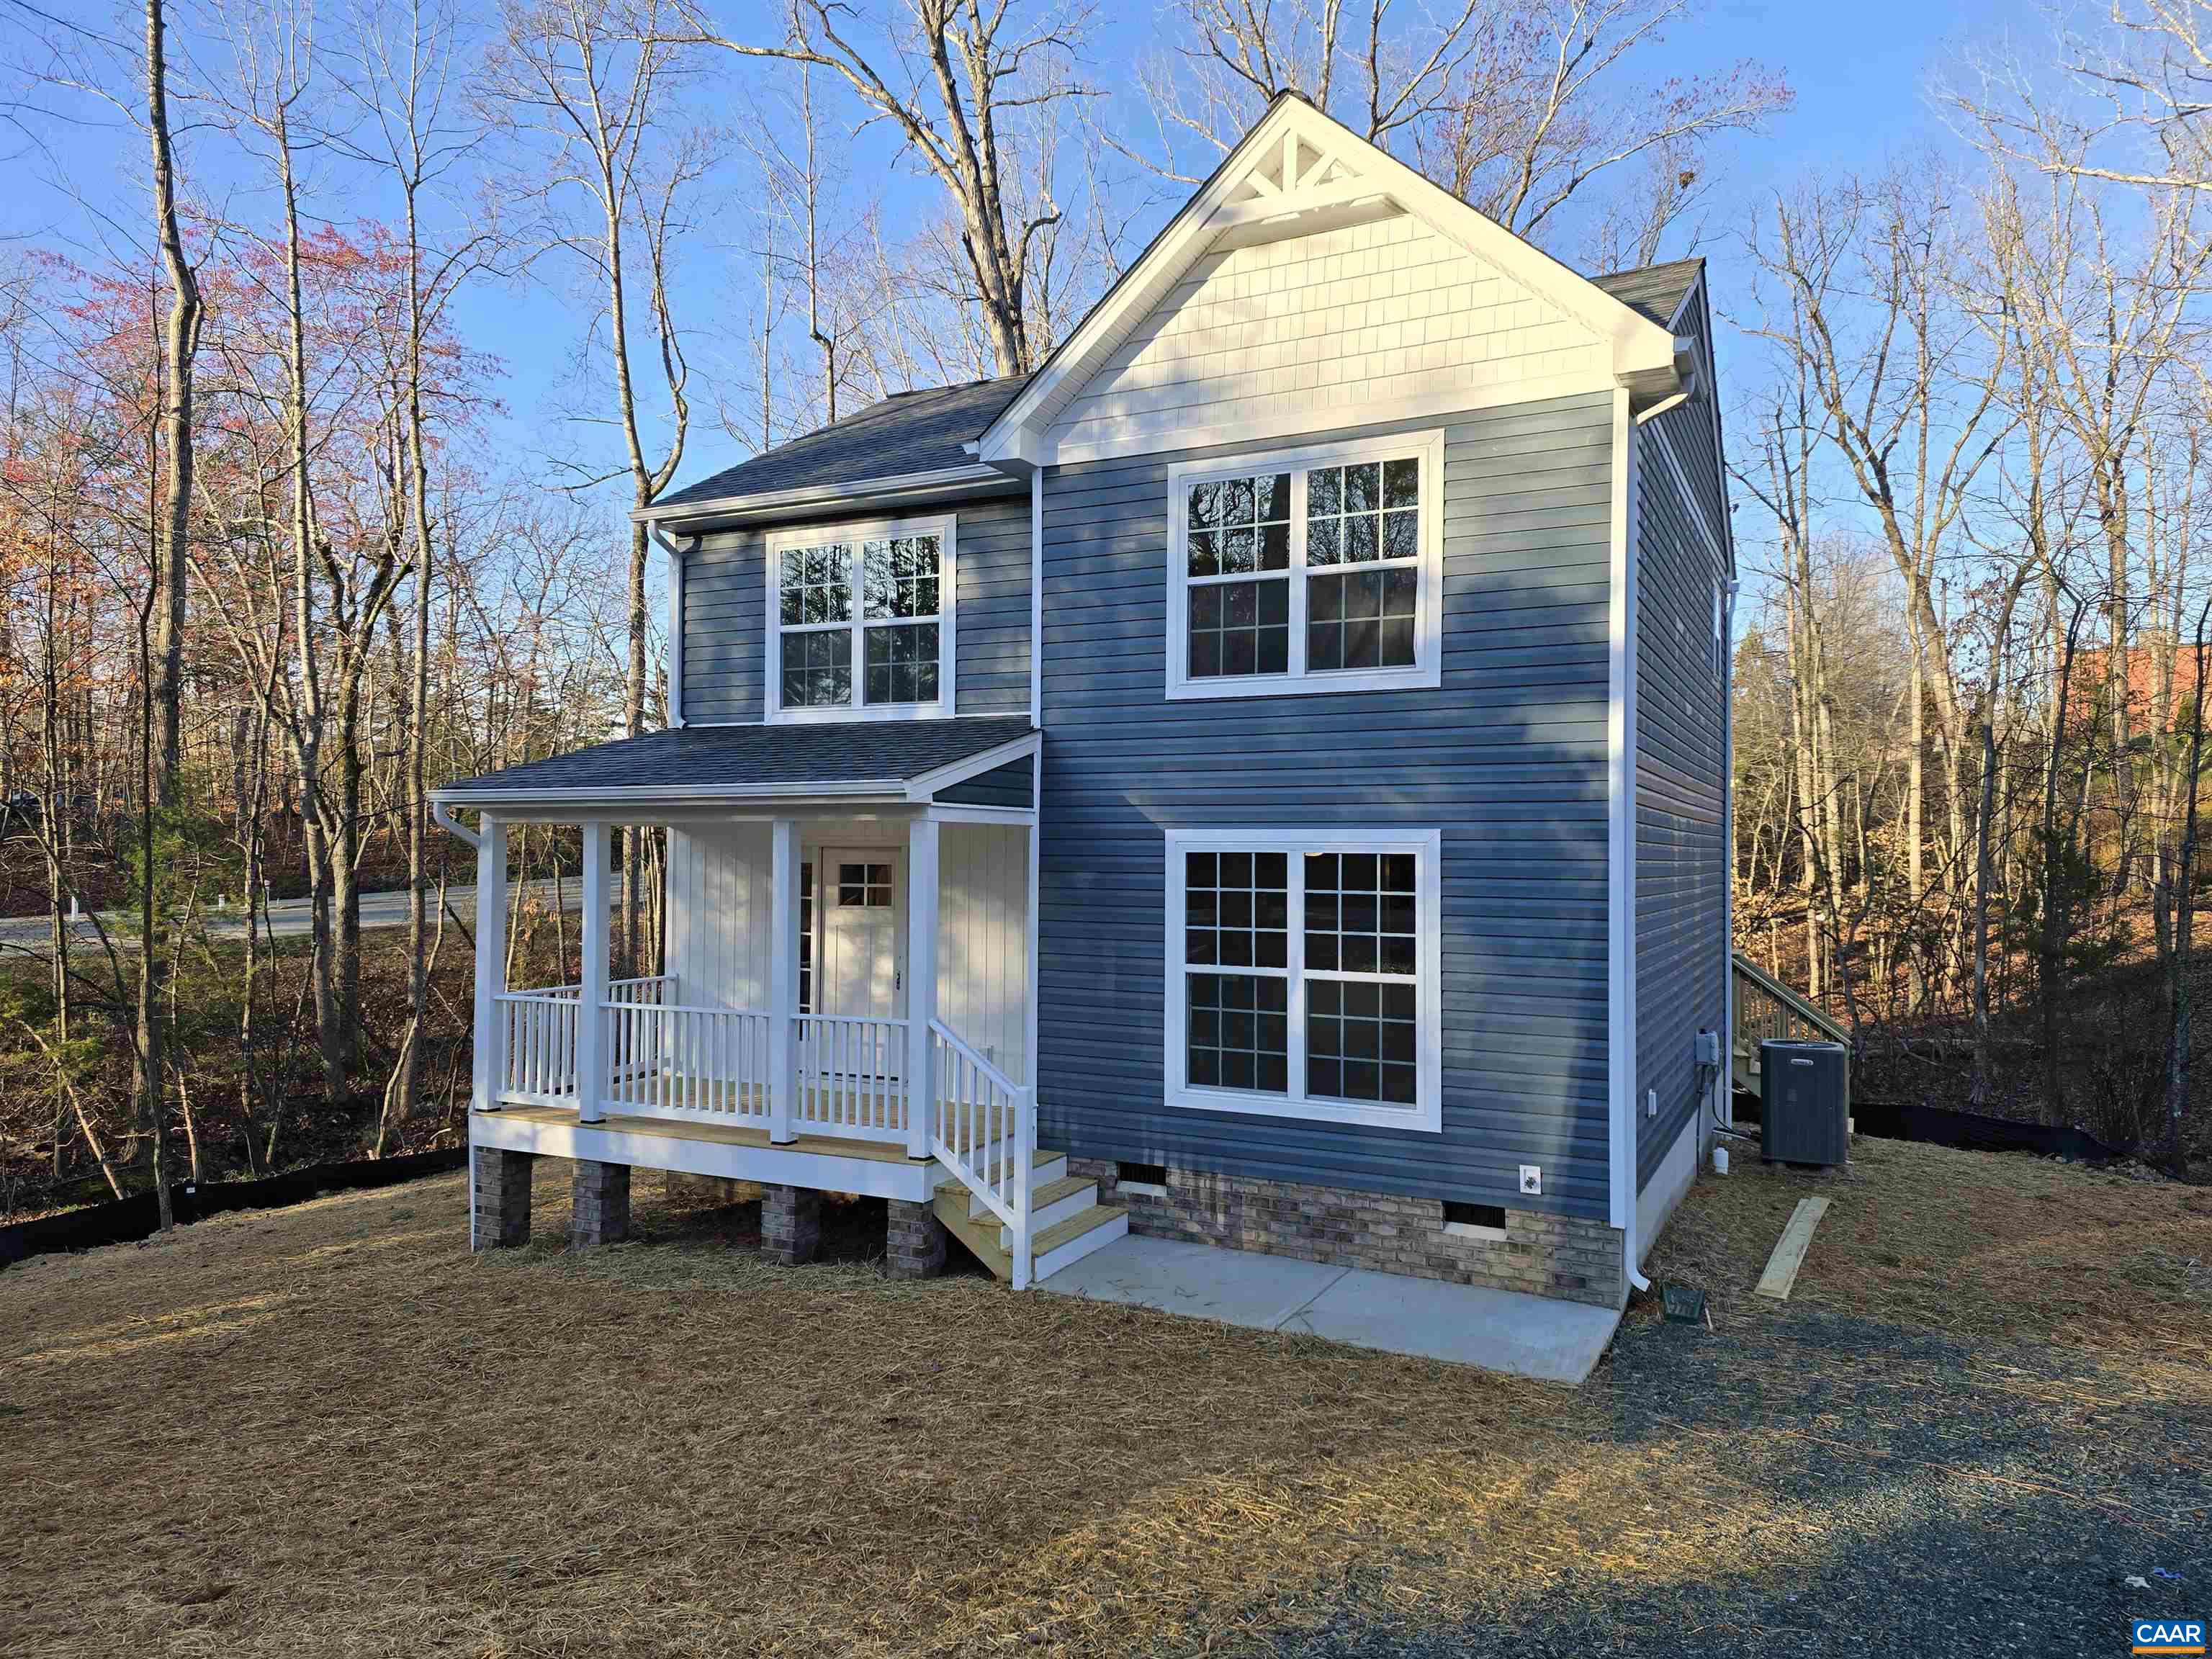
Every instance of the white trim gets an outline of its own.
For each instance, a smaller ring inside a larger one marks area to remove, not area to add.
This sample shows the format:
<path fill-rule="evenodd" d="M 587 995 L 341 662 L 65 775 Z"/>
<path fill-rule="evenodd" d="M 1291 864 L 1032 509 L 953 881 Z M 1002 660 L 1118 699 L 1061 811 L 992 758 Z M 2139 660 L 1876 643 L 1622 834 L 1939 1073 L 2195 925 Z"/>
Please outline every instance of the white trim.
<path fill-rule="evenodd" d="M 942 805 L 933 804 L 917 816 L 940 823 L 952 823 L 991 825 L 1029 825 L 1035 822 L 1035 811 L 1025 808 L 959 804 Z"/>
<path fill-rule="evenodd" d="M 1433 428 L 1322 444 L 1253 452 L 1179 463 L 1170 468 L 1167 478 L 1169 540 L 1166 553 L 1166 698 L 1170 701 L 1310 695 L 1437 687 L 1441 684 L 1444 463 L 1444 432 Z M 1415 661 L 1412 665 L 1365 670 L 1311 671 L 1305 667 L 1308 584 L 1314 574 L 1352 573 L 1365 567 L 1354 564 L 1307 566 L 1307 475 L 1312 469 L 1411 457 L 1419 469 Z M 1288 671 L 1281 675 L 1194 678 L 1188 674 L 1188 565 L 1186 539 L 1188 485 L 1210 478 L 1268 471 L 1292 473 L 1288 564 L 1281 577 L 1288 591 Z"/>
<path fill-rule="evenodd" d="M 1698 495 L 1692 486 L 1687 472 L 1662 428 L 1654 426 L 1650 428 L 1686 502 L 1708 550 L 1725 567 L 1729 555 L 1711 526 Z"/>
<path fill-rule="evenodd" d="M 1219 211 L 1230 204 L 1275 144 L 1297 140 L 1361 179 L 1363 193 L 1382 193 L 1527 290 L 1554 304 L 1611 347 L 1613 376 L 1671 380 L 1675 373 L 1673 333 L 1440 188 L 1394 156 L 1330 118 L 1297 94 L 1280 94 L 1158 237 L 979 437 L 976 453 L 985 461 L 1038 464 L 1069 460 L 1046 441 L 1047 431 L 1077 389 L 1097 374 L 1126 336 L 1224 232 Z"/>
<path fill-rule="evenodd" d="M 1636 797 L 1636 645 L 1634 438 L 1628 391 L 1616 391 L 1613 416 L 1608 679 L 1608 1151 L 1609 1224 L 1628 1235 L 1626 1267 L 1632 1271 L 1637 1262 L 1633 1244 L 1636 1195 L 1637 1073 L 1634 896 Z"/>
<path fill-rule="evenodd" d="M 1577 373 L 1531 377 L 1510 383 L 1342 405 L 1293 398 L 1280 412 L 1208 422 L 1188 409 L 1117 417 L 1109 434 L 1088 441 L 1055 443 L 1049 462 L 1056 465 L 1229 444 L 1252 444 L 1297 440 L 1358 426 L 1378 425 L 1397 421 L 1435 418 L 1612 391 L 1618 383 L 1602 373 Z"/>
<path fill-rule="evenodd" d="M 1707 270 L 1702 265 L 1668 321 L 1671 331 L 1695 303 L 1698 307 L 1704 346 L 1701 355 L 1711 437 L 1718 472 L 1723 504 L 1721 531 L 1727 572 L 1733 580 L 1737 570 L 1732 515 L 1729 509 L 1722 414 L 1718 393 L 1717 367 L 1711 346 L 1711 319 L 1706 286 Z"/>
<path fill-rule="evenodd" d="M 648 531 L 668 555 L 668 616 L 666 726 L 680 730 L 684 725 L 682 698 L 684 667 L 684 623 L 686 567 L 684 552 L 662 533 L 658 525 L 651 525 Z"/>
<path fill-rule="evenodd" d="M 581 823 L 582 893 L 580 926 L 579 988 L 573 1053 L 578 1109 L 580 1120 L 592 1123 L 604 1116 L 603 1091 L 609 1074 L 604 1047 L 605 1018 L 601 1011 L 608 1000 L 611 947 L 611 906 L 608 890 L 609 838 L 607 820 L 594 817 Z"/>
<path fill-rule="evenodd" d="M 933 1163 L 828 1154 L 783 1146 L 749 1146 L 568 1121 L 545 1122 L 503 1112 L 471 1115 L 471 1144 L 544 1156 L 602 1162 L 868 1196 L 927 1203 L 945 1176 Z"/>
<path fill-rule="evenodd" d="M 781 529 L 768 534 L 763 549 L 763 723 L 771 725 L 872 720 L 876 720 L 951 718 L 956 713 L 957 513 L 913 518 L 863 520 Z M 871 705 L 865 701 L 865 639 L 869 627 L 921 625 L 927 618 L 895 622 L 864 617 L 865 540 L 927 535 L 939 537 L 939 698 L 932 702 Z M 780 702 L 783 626 L 780 621 L 779 556 L 785 550 L 835 545 L 850 547 L 853 613 L 848 625 L 851 641 L 852 702 L 844 705 L 784 708 Z"/>
<path fill-rule="evenodd" d="M 1164 1101 L 1171 1108 L 1440 1133 L 1442 1082 L 1441 940 L 1441 830 L 1432 826 L 1378 825 L 1356 828 L 1169 828 L 1164 830 Z M 1418 1040 L 1416 1103 L 1410 1108 L 1308 1097 L 1304 1092 L 1304 854 L 1331 852 L 1412 854 L 1416 860 Z M 1186 998 L 1184 854 L 1208 850 L 1284 852 L 1288 857 L 1287 1024 L 1290 1092 L 1283 1097 L 1188 1084 L 1186 1078 Z"/>
<path fill-rule="evenodd" d="M 773 821 L 771 834 L 769 1097 L 769 1132 L 772 1142 L 786 1143 L 794 1138 L 799 1064 L 797 1033 L 798 992 L 797 945 L 801 908 L 799 872 L 805 855 L 798 820 L 780 817 Z M 818 947 L 813 959 L 818 1005 L 822 961 Z M 823 890 L 822 871 L 817 864 L 817 892 Z M 817 899 L 817 920 L 823 907 Z"/>
<path fill-rule="evenodd" d="M 919 472 L 888 475 L 772 491 L 736 495 L 672 505 L 653 505 L 629 511 L 630 520 L 661 526 L 676 525 L 699 519 L 786 514 L 817 506 L 840 507 L 869 496 L 894 497 L 975 485 L 1003 488 L 1010 483 L 1006 472 L 977 462 L 959 466 Z"/>
<path fill-rule="evenodd" d="M 1030 1094 L 1033 1150 L 1040 1132 L 1036 1098 L 1040 1071 L 1039 908 L 1042 749 L 1041 739 L 1031 761 L 1032 813 L 1027 831 L 1025 946 L 1027 955 L 1025 984 L 1025 1070 L 1022 1079 Z"/>
<path fill-rule="evenodd" d="M 505 992 L 507 864 L 505 821 L 486 811 L 481 820 L 477 842 L 476 921 L 471 1096 L 473 1110 L 484 1111 L 494 1109 L 505 1079 L 497 998 Z"/>
<path fill-rule="evenodd" d="M 457 788 L 433 792 L 434 803 L 448 806 L 574 805 L 580 814 L 586 806 L 599 804 L 702 804 L 866 799 L 889 805 L 907 802 L 908 781 L 895 778 L 870 780 L 804 780 L 757 784 L 672 785 L 605 787 L 585 792 L 573 787 L 470 790 Z"/>
<path fill-rule="evenodd" d="M 1033 732 L 960 760 L 946 763 L 908 781 L 905 786 L 908 800 L 928 801 L 935 792 L 979 775 L 1034 752 L 1041 741 L 1039 734 Z"/>
<path fill-rule="evenodd" d="M 907 849 L 905 939 L 906 1004 L 909 1047 L 905 1073 L 908 1109 L 908 1148 L 909 1158 L 927 1159 L 936 1125 L 938 1093 L 933 1073 L 935 1046 L 932 1027 L 939 1014 L 938 989 L 941 830 L 938 822 L 924 817 L 909 823 Z"/>
<path fill-rule="evenodd" d="M 1042 727 L 1042 653 L 1043 605 L 1043 476 L 1041 470 L 1030 474 L 1030 721 L 1033 726 Z"/>

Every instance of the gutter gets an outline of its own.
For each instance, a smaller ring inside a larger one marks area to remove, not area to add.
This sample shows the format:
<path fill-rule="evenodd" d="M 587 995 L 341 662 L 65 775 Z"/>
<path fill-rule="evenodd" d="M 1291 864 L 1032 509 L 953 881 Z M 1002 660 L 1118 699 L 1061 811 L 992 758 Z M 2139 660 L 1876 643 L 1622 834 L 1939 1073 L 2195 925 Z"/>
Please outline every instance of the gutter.
<path fill-rule="evenodd" d="M 950 490 L 973 490 L 993 487 L 1013 487 L 1018 481 L 996 467 L 975 461 L 960 466 L 850 480 L 834 483 L 632 508 L 628 516 L 632 522 L 660 525 L 710 519 L 752 519 L 790 514 L 818 507 L 840 510 L 873 500 L 885 501 Z"/>

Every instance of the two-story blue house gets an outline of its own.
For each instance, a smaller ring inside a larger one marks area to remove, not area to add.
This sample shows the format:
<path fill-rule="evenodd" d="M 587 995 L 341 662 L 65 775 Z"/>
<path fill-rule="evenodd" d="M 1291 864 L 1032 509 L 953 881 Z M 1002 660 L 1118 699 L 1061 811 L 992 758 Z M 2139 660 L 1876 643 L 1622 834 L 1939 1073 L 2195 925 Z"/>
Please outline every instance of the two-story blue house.
<path fill-rule="evenodd" d="M 576 1237 L 619 1237 L 635 1166 L 763 1183 L 767 1247 L 788 1261 L 811 1253 L 822 1192 L 887 1198 L 893 1267 L 927 1273 L 955 1237 L 1018 1287 L 1130 1231 L 1619 1305 L 1721 1110 L 1729 1007 L 1729 624 L 1734 565 L 1701 263 L 1583 277 L 1289 94 L 1283 96 L 1036 374 L 900 395 L 672 495 L 641 514 L 671 559 L 671 728 L 453 785 L 440 805 L 481 811 L 473 1220 L 480 1245 L 526 1237 L 532 1155 L 576 1159 Z M 580 822 L 587 851 L 583 982 L 532 990 L 502 985 L 506 824 Z M 609 824 L 665 823 L 671 833 L 665 972 L 611 982 L 605 886 Z"/>

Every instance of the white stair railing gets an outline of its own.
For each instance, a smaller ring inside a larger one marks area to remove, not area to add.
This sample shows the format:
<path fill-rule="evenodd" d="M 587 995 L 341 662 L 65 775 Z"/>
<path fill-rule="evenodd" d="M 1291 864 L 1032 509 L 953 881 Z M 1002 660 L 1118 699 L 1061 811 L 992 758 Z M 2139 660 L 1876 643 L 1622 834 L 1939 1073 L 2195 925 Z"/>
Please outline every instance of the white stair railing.
<path fill-rule="evenodd" d="M 936 1101 L 930 1115 L 930 1151 L 1012 1233 L 1012 1283 L 1017 1290 L 1027 1287 L 1030 1271 L 1034 1105 L 1030 1090 L 1013 1083 L 1005 1073 L 937 1019 L 930 1021 Z"/>

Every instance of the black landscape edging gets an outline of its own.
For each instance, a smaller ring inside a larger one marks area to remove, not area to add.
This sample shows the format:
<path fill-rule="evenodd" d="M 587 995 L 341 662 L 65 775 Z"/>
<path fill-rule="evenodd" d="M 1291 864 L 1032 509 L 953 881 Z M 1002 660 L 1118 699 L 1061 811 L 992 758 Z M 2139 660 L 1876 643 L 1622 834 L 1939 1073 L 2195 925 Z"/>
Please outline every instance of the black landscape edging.
<path fill-rule="evenodd" d="M 1928 1106 L 1854 1100 L 1850 1109 L 1856 1133 L 1982 1152 L 2018 1152 L 2100 1164 L 2123 1160 L 2130 1154 L 2109 1146 L 2079 1128 L 2035 1124 Z M 1757 1096 L 1738 1096 L 1739 1115 L 1757 1118 Z"/>
<path fill-rule="evenodd" d="M 201 1184 L 179 1183 L 172 1187 L 173 1213 L 179 1224 L 237 1210 L 282 1207 L 307 1201 L 324 1192 L 379 1188 L 465 1166 L 467 1149 L 454 1148 L 380 1159 L 362 1159 L 316 1166 L 257 1180 Z M 158 1227 L 157 1196 L 151 1192 L 0 1227 L 0 1268 L 35 1255 L 80 1250 L 149 1237 Z"/>

